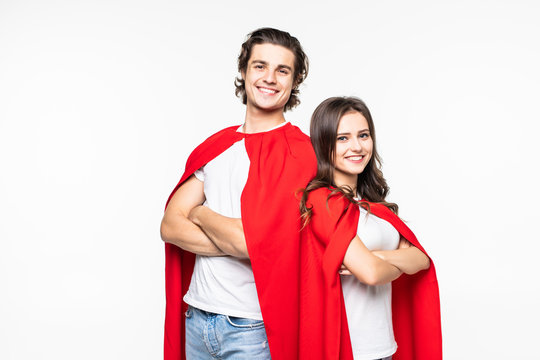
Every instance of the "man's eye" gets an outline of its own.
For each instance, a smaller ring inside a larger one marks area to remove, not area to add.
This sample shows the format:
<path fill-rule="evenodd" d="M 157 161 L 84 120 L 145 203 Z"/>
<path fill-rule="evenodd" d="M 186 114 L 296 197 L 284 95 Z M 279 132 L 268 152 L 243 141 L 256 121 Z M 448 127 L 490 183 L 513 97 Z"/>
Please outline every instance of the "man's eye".
<path fill-rule="evenodd" d="M 278 71 L 282 74 L 287 75 L 289 74 L 288 70 L 284 69 L 280 69 L 282 70 Z"/>
<path fill-rule="evenodd" d="M 255 65 L 255 68 L 258 69 L 263 69 L 263 65 L 258 64 L 260 65 Z"/>

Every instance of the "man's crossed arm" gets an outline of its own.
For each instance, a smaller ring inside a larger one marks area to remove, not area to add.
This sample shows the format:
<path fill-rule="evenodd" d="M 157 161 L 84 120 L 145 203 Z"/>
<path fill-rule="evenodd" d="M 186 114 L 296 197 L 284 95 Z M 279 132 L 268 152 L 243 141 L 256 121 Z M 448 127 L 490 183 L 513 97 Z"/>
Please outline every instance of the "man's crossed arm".
<path fill-rule="evenodd" d="M 241 219 L 231 218 L 223 216 L 202 205 L 205 199 L 203 182 L 192 176 L 180 186 L 171 199 L 165 212 L 161 225 L 161 236 L 164 241 L 178 246 L 183 249 L 200 255 L 213 256 L 222 256 L 229 255 L 242 258 L 249 258 Z"/>

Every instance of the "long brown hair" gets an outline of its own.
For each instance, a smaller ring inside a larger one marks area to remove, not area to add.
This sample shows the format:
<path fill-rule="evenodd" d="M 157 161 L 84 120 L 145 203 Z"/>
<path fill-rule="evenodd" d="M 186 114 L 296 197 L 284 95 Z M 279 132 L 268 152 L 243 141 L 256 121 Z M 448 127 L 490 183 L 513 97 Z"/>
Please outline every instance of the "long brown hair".
<path fill-rule="evenodd" d="M 242 45 L 241 51 L 238 58 L 238 71 L 241 73 L 247 69 L 247 65 L 254 45 L 267 43 L 282 46 L 293 52 L 295 58 L 294 69 L 293 86 L 290 97 L 284 108 L 284 112 L 293 108 L 300 103 L 299 96 L 299 85 L 304 81 L 307 76 L 309 68 L 309 62 L 307 56 L 304 52 L 298 39 L 292 36 L 287 32 L 271 28 L 260 28 L 249 34 L 246 41 Z M 236 87 L 235 94 L 242 99 L 243 104 L 247 104 L 247 98 L 245 90 L 245 82 L 241 76 L 235 79 L 235 85 Z"/>
<path fill-rule="evenodd" d="M 334 174 L 335 168 L 334 164 L 338 126 L 341 118 L 346 114 L 352 112 L 359 112 L 364 116 L 368 123 L 370 134 L 373 141 L 372 157 L 362 173 L 358 175 L 357 184 L 357 193 L 361 198 L 370 202 L 381 203 L 397 214 L 398 210 L 398 204 L 386 202 L 386 198 L 389 188 L 381 170 L 381 159 L 377 151 L 375 129 L 372 117 L 368 108 L 361 99 L 354 97 L 332 97 L 322 102 L 315 110 L 311 118 L 310 131 L 311 140 L 317 159 L 317 173 L 315 177 L 302 192 L 300 208 L 304 225 L 308 223 L 311 217 L 312 209 L 307 207 L 306 203 L 309 192 L 322 187 L 333 189 L 329 196 L 340 195 L 345 197 L 352 203 L 360 204 L 369 211 L 369 207 L 367 203 L 355 200 L 356 195 L 349 186 L 338 187 L 334 181 Z"/>

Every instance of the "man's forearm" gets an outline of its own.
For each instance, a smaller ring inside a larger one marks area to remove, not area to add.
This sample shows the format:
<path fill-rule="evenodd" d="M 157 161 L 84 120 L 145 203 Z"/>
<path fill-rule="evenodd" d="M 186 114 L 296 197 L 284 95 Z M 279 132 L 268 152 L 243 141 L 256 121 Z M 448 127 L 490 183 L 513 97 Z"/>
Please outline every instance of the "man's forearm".
<path fill-rule="evenodd" d="M 175 245 L 183 249 L 199 255 L 212 256 L 224 256 L 226 254 L 218 248 L 214 242 L 203 232 L 201 228 L 184 216 L 177 214 L 174 219 L 168 218 L 166 215 L 161 225 L 161 236 L 164 241 Z"/>
<path fill-rule="evenodd" d="M 161 236 L 164 241 L 175 245 L 183 249 L 200 255 L 215 256 L 223 256 L 224 254 L 206 235 L 198 226 L 188 219 L 188 215 L 191 210 L 205 201 L 204 190 L 204 183 L 196 178 L 193 174 L 177 189 L 172 197 L 166 209 L 161 225 Z"/>
<path fill-rule="evenodd" d="M 221 249 L 225 254 L 241 258 L 249 258 L 246 242 L 243 229 L 242 220 L 238 218 L 230 218 L 217 213 L 205 206 L 197 206 L 189 213 L 189 220 L 200 227 L 217 248 Z"/>

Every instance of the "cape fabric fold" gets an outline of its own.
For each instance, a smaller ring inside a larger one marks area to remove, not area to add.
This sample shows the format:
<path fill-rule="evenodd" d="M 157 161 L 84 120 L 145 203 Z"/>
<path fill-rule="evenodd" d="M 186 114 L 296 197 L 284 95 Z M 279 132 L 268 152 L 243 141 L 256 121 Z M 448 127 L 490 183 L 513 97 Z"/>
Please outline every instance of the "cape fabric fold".
<path fill-rule="evenodd" d="M 213 135 L 195 149 L 188 159 L 185 171 L 169 198 L 168 202 L 181 184 L 191 176 L 193 172 L 219 155 L 237 141 L 244 139 L 250 162 L 248 178 L 241 197 L 242 220 L 248 249 L 254 274 L 258 297 L 267 334 L 272 360 L 297 359 L 299 341 L 298 336 L 299 292 L 300 236 L 299 208 L 295 193 L 298 189 L 305 187 L 316 171 L 316 159 L 308 136 L 289 123 L 282 127 L 264 133 L 246 134 L 236 132 L 237 126 L 225 129 Z M 187 306 L 181 299 L 189 288 L 195 255 L 170 244 L 166 244 L 166 303 L 164 360 L 176 360 L 185 359 L 185 320 L 184 316 Z"/>
<path fill-rule="evenodd" d="M 334 359 L 347 360 L 353 359 L 343 296 L 338 272 L 349 244 L 356 234 L 359 216 L 359 208 L 338 194 L 329 198 L 330 190 L 326 188 L 320 188 L 310 193 L 308 203 L 313 210 L 312 219 L 302 232 L 301 247 L 301 266 L 300 317 L 299 322 L 300 330 L 299 359 L 322 360 Z M 393 360 L 442 360 L 442 345 L 439 292 L 434 265 L 432 261 L 430 268 L 413 275 L 403 275 L 392 283 L 392 310 L 394 334 L 398 347 L 397 351 L 393 356 Z M 380 204 L 370 203 L 371 213 L 391 223 L 402 236 L 425 253 L 412 231 L 392 211 Z"/>

